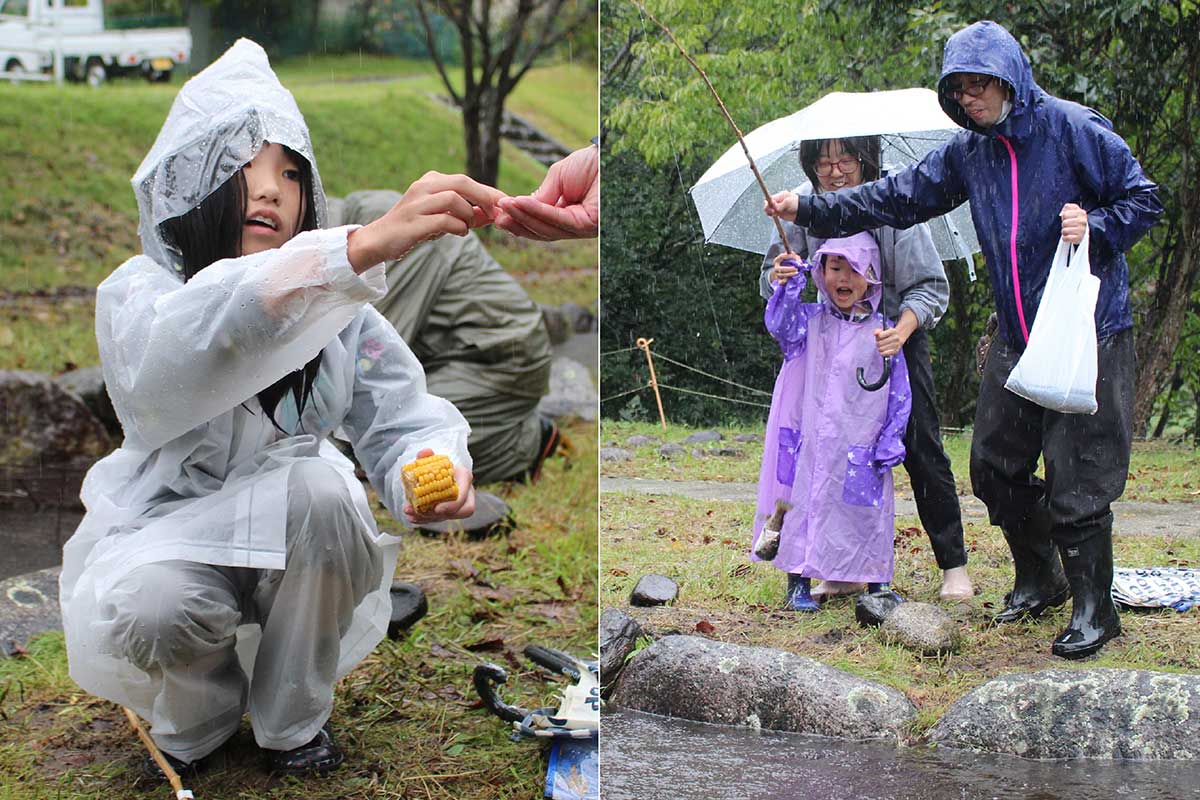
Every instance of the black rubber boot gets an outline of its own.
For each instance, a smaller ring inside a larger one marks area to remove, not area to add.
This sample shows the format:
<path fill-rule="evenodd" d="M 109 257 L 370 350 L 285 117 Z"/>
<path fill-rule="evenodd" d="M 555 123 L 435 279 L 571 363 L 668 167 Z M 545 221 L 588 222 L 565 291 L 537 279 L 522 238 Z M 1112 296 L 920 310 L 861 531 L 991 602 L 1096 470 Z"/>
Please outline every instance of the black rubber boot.
<path fill-rule="evenodd" d="M 183 779 L 189 779 L 203 772 L 206 764 L 203 758 L 193 762 L 185 762 L 169 753 L 163 752 L 165 759 L 174 771 Z M 163 781 L 167 779 L 165 773 L 151 755 L 147 754 L 143 757 L 142 768 L 143 777 L 155 781 Z"/>
<path fill-rule="evenodd" d="M 328 722 L 310 742 L 299 747 L 284 751 L 264 750 L 270 771 L 281 774 L 298 776 L 325 774 L 338 768 L 344 760 L 344 753 L 333 741 Z"/>
<path fill-rule="evenodd" d="M 1066 629 L 1053 641 L 1052 654 L 1067 659 L 1079 659 L 1097 652 L 1105 643 L 1121 634 L 1119 617 L 1111 595 L 1113 570 L 1111 519 L 1100 532 L 1078 544 L 1063 546 L 1061 550 L 1063 567 L 1069 582 L 1073 603 L 1072 617 Z"/>
<path fill-rule="evenodd" d="M 1050 536 L 1048 520 L 1039 512 L 1018 529 L 1002 529 L 1014 562 L 1014 589 L 1004 597 L 1005 608 L 992 619 L 997 624 L 1015 622 L 1025 618 L 1036 618 L 1050 608 L 1063 605 L 1071 591 L 1059 560 L 1059 554 Z"/>

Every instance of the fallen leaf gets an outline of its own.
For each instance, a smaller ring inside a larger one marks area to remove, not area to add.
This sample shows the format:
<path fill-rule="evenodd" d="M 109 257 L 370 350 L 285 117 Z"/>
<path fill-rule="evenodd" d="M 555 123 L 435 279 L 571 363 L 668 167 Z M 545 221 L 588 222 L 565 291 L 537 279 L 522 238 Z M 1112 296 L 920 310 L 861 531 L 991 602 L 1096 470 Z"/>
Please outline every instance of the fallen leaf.
<path fill-rule="evenodd" d="M 702 620 L 695 624 L 694 630 L 699 633 L 709 635 L 714 633 L 716 629 L 712 623 L 706 620 Z"/>
<path fill-rule="evenodd" d="M 492 652 L 505 650 L 505 641 L 501 636 L 488 639 L 484 639 L 465 646 L 466 649 L 472 652 Z"/>
<path fill-rule="evenodd" d="M 517 594 L 514 590 L 502 587 L 477 586 L 470 586 L 469 593 L 476 599 L 482 601 L 509 602 L 515 599 Z"/>
<path fill-rule="evenodd" d="M 478 569 L 468 562 L 458 559 L 449 561 L 449 566 L 460 575 L 467 578 L 474 578 L 479 574 Z"/>
<path fill-rule="evenodd" d="M 622 569 L 614 568 L 609 571 L 610 575 L 618 577 L 625 577 L 629 575 L 628 571 Z"/>
<path fill-rule="evenodd" d="M 546 602 L 544 603 L 535 603 L 528 606 L 533 613 L 551 620 L 561 622 L 569 622 L 577 620 L 580 615 L 574 606 L 558 602 Z"/>

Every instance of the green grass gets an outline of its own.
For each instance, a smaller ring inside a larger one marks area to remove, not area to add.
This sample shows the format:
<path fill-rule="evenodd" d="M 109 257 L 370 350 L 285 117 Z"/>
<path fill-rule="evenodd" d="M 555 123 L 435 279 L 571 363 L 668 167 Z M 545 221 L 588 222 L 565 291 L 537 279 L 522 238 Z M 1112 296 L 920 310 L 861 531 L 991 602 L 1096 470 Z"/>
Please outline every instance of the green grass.
<path fill-rule="evenodd" d="M 79 85 L 0 85 L 0 127 L 5 133 L 0 145 L 0 290 L 23 291 L 68 285 L 96 286 L 119 263 L 139 250 L 136 232 L 137 210 L 129 179 L 157 136 L 178 86 L 119 81 L 95 90 Z M 335 196 L 366 188 L 404 188 L 426 171 L 461 172 L 465 167 L 465 151 L 459 115 L 426 96 L 438 83 L 431 73 L 413 80 L 382 82 L 322 81 L 319 76 L 353 74 L 356 57 L 338 57 L 286 65 L 281 72 L 298 76 L 292 88 L 310 127 L 319 166 L 327 192 Z M 547 121 L 554 120 L 559 134 L 570 141 L 586 142 L 596 130 L 579 111 L 580 96 L 595 107 L 596 83 L 580 66 L 532 69 L 521 84 Z M 505 143 L 498 186 L 510 194 L 528 193 L 540 183 L 546 173 L 542 165 Z M 555 87 L 564 80 L 584 85 L 578 96 Z M 395 69 L 416 71 L 410 62 L 400 62 Z"/>
<path fill-rule="evenodd" d="M 763 425 L 747 424 L 714 426 L 726 438 L 715 445 L 684 444 L 688 452 L 670 459 L 660 456 L 659 449 L 666 442 L 683 443 L 684 438 L 702 429 L 670 424 L 666 432 L 656 423 L 614 421 L 605 419 L 601 426 L 601 441 L 606 446 L 628 449 L 634 454 L 633 460 L 603 462 L 602 475 L 614 477 L 638 477 L 668 480 L 694 480 L 736 482 L 757 482 L 761 463 Z M 1126 490 L 1121 500 L 1167 503 L 1200 501 L 1200 460 L 1195 449 L 1177 442 L 1155 440 L 1134 442 Z M 943 443 L 954 473 L 958 492 L 970 495 L 969 462 L 971 435 L 969 431 L 943 434 Z M 738 448 L 744 452 L 744 458 L 712 456 L 696 458 L 691 454 L 694 448 L 709 450 L 713 447 Z M 906 472 L 899 467 L 893 473 L 897 491 L 909 491 L 911 487 Z M 634 435 L 651 437 L 657 441 L 629 448 L 625 443 Z M 760 440 L 753 442 L 734 442 L 733 437 L 739 434 L 756 434 Z"/>
<path fill-rule="evenodd" d="M 187 784 L 199 798 L 437 798 L 522 799 L 539 796 L 547 762 L 544 748 L 533 742 L 510 742 L 510 726 L 477 707 L 470 676 L 475 665 L 490 660 L 505 666 L 511 678 L 499 691 L 506 701 L 529 708 L 552 703 L 560 684 L 546 679 L 519 653 L 527 643 L 545 644 L 588 657 L 596 651 L 597 597 L 595 557 L 596 425 L 576 422 L 565 430 L 578 451 L 570 460 L 550 459 L 540 482 L 533 486 L 490 487 L 506 496 L 522 526 L 508 538 L 477 542 L 406 536 L 396 577 L 419 583 L 427 593 L 431 611 L 399 642 L 386 641 L 337 687 L 333 719 L 336 733 L 347 752 L 346 765 L 325 780 L 273 780 L 264 773 L 247 722 L 231 743 L 217 769 Z M 61 633 L 37 637 L 24 657 L 0 661 L 0 798 L 30 800 L 166 796 L 168 792 L 139 780 L 142 748 L 115 705 L 82 693 L 69 678 Z M 395 530 L 395 525 L 375 502 L 380 528 Z"/>
<path fill-rule="evenodd" d="M 996 628 L 989 624 L 1011 585 L 1011 567 L 1006 545 L 993 527 L 971 523 L 966 526 L 969 566 L 978 594 L 971 603 L 946 607 L 962 630 L 963 645 L 957 654 L 941 659 L 921 657 L 899 647 L 884 645 L 873 630 L 861 628 L 854 620 L 853 598 L 832 599 L 818 614 L 804 615 L 779 611 L 784 585 L 783 576 L 768 564 L 750 562 L 747 553 L 754 513 L 751 503 L 697 500 L 676 496 L 605 494 L 601 501 L 600 549 L 602 566 L 600 596 L 602 607 L 625 607 L 636 579 L 647 573 L 665 574 L 679 583 L 679 598 L 673 606 L 650 609 L 628 609 L 655 636 L 671 631 L 693 633 L 702 620 L 714 626 L 708 637 L 745 645 L 778 647 L 904 691 L 920 711 L 912 733 L 919 736 L 960 696 L 999 674 L 1043 669 L 1113 667 L 1180 672 L 1200 671 L 1200 631 L 1195 612 L 1180 614 L 1171 611 L 1121 614 L 1125 635 L 1105 646 L 1100 655 L 1081 664 L 1051 657 L 1048 643 L 1066 625 L 1069 605 L 1037 621 Z M 895 588 L 907 598 L 936 603 L 940 576 L 917 518 L 897 518 Z M 1116 561 L 1123 566 L 1165 564 L 1169 557 L 1198 564 L 1200 537 L 1120 536 L 1115 543 Z"/>

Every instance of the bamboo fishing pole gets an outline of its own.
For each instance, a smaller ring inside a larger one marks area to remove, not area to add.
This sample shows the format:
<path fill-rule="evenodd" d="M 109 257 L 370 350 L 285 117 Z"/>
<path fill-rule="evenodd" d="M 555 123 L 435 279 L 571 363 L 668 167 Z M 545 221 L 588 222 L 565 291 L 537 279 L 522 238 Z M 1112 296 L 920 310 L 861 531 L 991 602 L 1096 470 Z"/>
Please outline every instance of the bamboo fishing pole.
<path fill-rule="evenodd" d="M 175 793 L 176 800 L 195 800 L 192 791 L 184 788 L 180 777 L 171 766 L 154 742 L 134 712 L 127 707 L 122 706 L 123 711 L 155 762 L 163 772 Z"/>
<path fill-rule="evenodd" d="M 774 212 L 771 217 L 787 255 L 794 256 L 778 215 L 778 210 L 773 201 L 763 178 L 746 144 L 742 133 L 730 114 L 721 98 L 705 72 L 683 47 L 670 29 L 643 6 L 639 0 L 630 0 L 641 12 L 647 16 L 664 31 L 690 65 L 699 73 L 710 92 L 716 100 L 722 113 L 732 128 L 742 148 L 754 176 L 765 198 L 768 207 Z"/>

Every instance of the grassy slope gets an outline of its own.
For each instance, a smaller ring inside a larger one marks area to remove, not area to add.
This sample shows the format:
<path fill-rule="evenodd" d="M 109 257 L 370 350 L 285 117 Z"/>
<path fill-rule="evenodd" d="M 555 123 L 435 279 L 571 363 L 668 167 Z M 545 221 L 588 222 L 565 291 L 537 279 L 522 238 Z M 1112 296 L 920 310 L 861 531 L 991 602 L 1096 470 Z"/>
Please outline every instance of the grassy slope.
<path fill-rule="evenodd" d="M 137 207 L 128 181 L 157 134 L 179 85 L 159 86 L 120 80 L 95 91 L 82 86 L 0 85 L 0 295 L 66 287 L 94 287 L 119 263 L 137 251 Z M 415 62 L 325 57 L 281 65 L 281 79 L 292 88 L 310 126 L 325 187 L 334 196 L 365 188 L 403 188 L 426 171 L 461 172 L 465 161 L 460 122 L 455 112 L 427 98 L 439 83 L 428 67 Z M 90 300 L 62 303 L 20 297 L 0 301 L 0 369 L 29 369 L 54 373 L 97 362 Z M 567 242 L 545 247 L 498 236 L 487 239 L 495 256 L 525 283 L 536 301 L 554 303 L 570 300 L 591 306 L 597 295 L 595 242 Z M 533 69 L 520 84 L 567 140 L 586 141 L 596 129 L 579 107 L 595 107 L 596 87 L 582 67 L 556 67 Z M 529 192 L 541 182 L 545 169 L 515 148 L 505 144 L 499 184 L 510 193 Z M 371 77 L 408 75 L 417 79 L 369 83 Z M 563 81 L 573 81 L 569 93 L 557 88 Z M 327 82 L 329 74 L 343 82 Z"/>
<path fill-rule="evenodd" d="M 1065 608 L 1039 621 L 996 629 L 988 624 L 1010 586 L 1011 568 L 1007 548 L 995 528 L 972 523 L 965 530 L 970 572 L 978 590 L 974 602 L 949 608 L 964 635 L 961 652 L 944 660 L 921 658 L 901 648 L 882 645 L 874 633 L 855 624 L 852 599 L 838 599 L 814 616 L 779 612 L 783 585 L 781 575 L 769 565 L 749 562 L 746 551 L 755 512 L 751 503 L 694 500 L 678 496 L 607 494 L 601 498 L 601 605 L 625 607 L 637 577 L 652 572 L 668 575 L 680 584 L 679 600 L 673 607 L 634 611 L 653 630 L 691 632 L 702 619 L 714 625 L 711 637 L 742 644 L 772 646 L 797 652 L 904 691 L 921 711 L 913 733 L 924 732 L 956 698 L 991 678 L 1007 672 L 1054 668 L 1117 667 L 1200 672 L 1200 629 L 1194 612 L 1123 613 L 1124 636 L 1106 646 L 1099 657 L 1070 665 L 1049 655 L 1049 643 L 1069 618 Z M 1193 502 L 1200 477 L 1194 450 L 1160 443 L 1139 443 L 1135 448 L 1127 499 L 1164 502 Z M 604 463 L 603 473 L 678 480 L 719 479 L 717 469 L 737 480 L 756 481 L 761 444 L 738 445 L 749 452 L 745 459 L 681 457 L 668 463 L 658 456 L 653 445 L 638 448 L 633 462 Z M 895 588 L 910 598 L 935 603 L 940 578 L 918 518 L 897 517 Z M 1114 545 L 1117 564 L 1194 566 L 1200 562 L 1200 539 L 1156 535 L 1118 538 Z M 663 435 L 660 427 L 604 421 L 601 434 L 602 444 L 623 444 L 630 434 Z M 947 441 L 960 487 L 965 490 L 969 438 L 957 435 Z M 672 425 L 666 439 L 678 442 L 693 430 Z M 752 429 L 719 429 L 727 436 Z"/>

